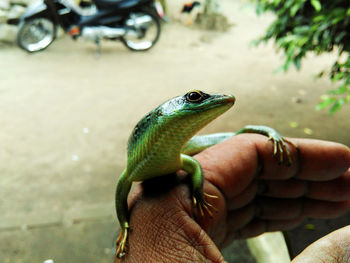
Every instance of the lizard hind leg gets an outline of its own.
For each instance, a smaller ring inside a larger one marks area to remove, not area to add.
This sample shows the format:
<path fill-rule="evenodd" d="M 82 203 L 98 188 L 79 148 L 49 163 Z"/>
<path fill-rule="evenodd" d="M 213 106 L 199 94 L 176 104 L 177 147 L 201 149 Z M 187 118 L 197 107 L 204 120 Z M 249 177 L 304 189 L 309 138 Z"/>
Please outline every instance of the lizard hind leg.
<path fill-rule="evenodd" d="M 126 245 L 129 233 L 129 215 L 128 208 L 127 199 L 131 186 L 132 182 L 128 178 L 128 173 L 125 169 L 122 174 L 119 178 L 116 189 L 115 203 L 116 207 L 117 214 L 120 225 L 121 230 L 116 243 L 117 248 L 116 249 L 116 255 L 119 259 L 126 255 Z"/>

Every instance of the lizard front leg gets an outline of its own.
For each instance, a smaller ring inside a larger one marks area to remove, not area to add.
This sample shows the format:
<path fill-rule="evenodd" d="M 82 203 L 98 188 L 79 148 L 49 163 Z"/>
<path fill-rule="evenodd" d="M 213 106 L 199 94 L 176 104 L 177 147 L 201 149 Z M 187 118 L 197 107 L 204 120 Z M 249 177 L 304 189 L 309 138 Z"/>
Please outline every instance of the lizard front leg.
<path fill-rule="evenodd" d="M 254 133 L 263 135 L 273 142 L 274 152 L 273 150 L 273 155 L 277 157 L 279 163 L 283 163 L 284 159 L 284 152 L 287 158 L 287 165 L 291 165 L 292 162 L 290 153 L 286 145 L 286 143 L 293 145 L 297 149 L 298 149 L 297 145 L 283 137 L 274 129 L 266 126 L 248 125 L 241 129 L 237 132 L 217 133 L 205 135 L 198 135 L 193 137 L 187 142 L 181 152 L 191 156 L 200 152 L 209 147 L 227 140 L 232 137 L 239 134 L 246 133 Z"/>
<path fill-rule="evenodd" d="M 278 157 L 278 164 L 282 164 L 284 160 L 284 152 L 287 158 L 287 164 L 288 166 L 292 164 L 292 160 L 290 152 L 287 147 L 286 143 L 290 144 L 297 149 L 298 149 L 297 145 L 283 137 L 274 129 L 266 126 L 258 125 L 248 125 L 236 132 L 235 135 L 237 135 L 243 133 L 257 133 L 269 137 L 267 138 L 273 142 L 274 152 L 273 150 L 273 155 Z"/>
<path fill-rule="evenodd" d="M 205 197 L 210 198 L 218 198 L 218 196 L 206 194 L 203 189 L 204 176 L 202 172 L 201 166 L 199 162 L 193 158 L 185 154 L 181 154 L 182 168 L 191 175 L 192 189 L 192 198 L 194 206 L 197 207 L 201 215 L 204 216 L 204 212 L 207 212 L 212 218 L 213 214 L 213 211 L 217 212 L 218 210 L 211 204 L 205 200 Z"/>

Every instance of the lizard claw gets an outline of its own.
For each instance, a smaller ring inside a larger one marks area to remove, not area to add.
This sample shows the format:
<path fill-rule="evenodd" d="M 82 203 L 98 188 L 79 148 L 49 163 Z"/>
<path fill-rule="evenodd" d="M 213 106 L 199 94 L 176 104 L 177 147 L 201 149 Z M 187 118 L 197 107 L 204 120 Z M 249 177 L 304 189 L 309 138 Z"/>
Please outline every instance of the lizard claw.
<path fill-rule="evenodd" d="M 126 248 L 125 248 L 128 236 L 128 228 L 125 229 L 120 231 L 118 238 L 116 242 L 117 249 L 116 250 L 116 256 L 119 258 L 123 258 L 126 254 Z"/>
<path fill-rule="evenodd" d="M 218 209 L 211 204 L 207 201 L 206 201 L 204 197 L 216 199 L 220 197 L 214 195 L 210 195 L 205 193 L 203 194 L 203 198 L 198 198 L 198 200 L 195 196 L 191 197 L 193 198 L 193 203 L 195 207 L 198 207 L 198 209 L 202 217 L 204 217 L 205 211 L 212 219 L 213 215 L 213 211 L 218 213 Z"/>
<path fill-rule="evenodd" d="M 272 137 L 272 136 L 268 138 L 273 142 L 273 146 L 274 150 L 273 151 L 273 156 L 277 156 L 278 160 L 278 164 L 282 164 L 284 160 L 284 153 L 286 154 L 287 160 L 287 166 L 290 166 L 292 163 L 292 159 L 290 151 L 289 151 L 286 143 L 288 143 L 290 144 L 298 150 L 298 146 L 289 140 L 283 137 L 279 136 L 276 136 Z"/>

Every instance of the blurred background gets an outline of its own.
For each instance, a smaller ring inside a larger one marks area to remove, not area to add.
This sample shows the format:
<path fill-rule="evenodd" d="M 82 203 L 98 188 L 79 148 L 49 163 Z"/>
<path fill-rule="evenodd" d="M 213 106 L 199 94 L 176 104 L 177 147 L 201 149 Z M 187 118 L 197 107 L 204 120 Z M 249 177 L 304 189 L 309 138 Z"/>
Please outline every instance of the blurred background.
<path fill-rule="evenodd" d="M 267 27 L 277 18 L 273 12 L 258 16 L 256 10 L 258 1 L 222 0 L 215 8 L 216 18 L 213 23 L 205 22 L 196 15 L 202 13 L 207 2 L 203 2 L 188 13 L 181 12 L 186 1 L 166 0 L 166 22 L 161 21 L 162 27 L 159 40 L 153 48 L 145 52 L 132 52 L 119 41 L 101 41 L 101 50 L 98 55 L 96 44 L 79 38 L 76 42 L 60 29 L 56 40 L 45 50 L 31 54 L 20 49 L 15 42 L 18 30 L 18 19 L 26 10 L 29 0 L 0 0 L 0 201 L 0 263 L 41 262 L 51 259 L 55 262 L 113 262 L 113 241 L 118 229 L 114 208 L 114 191 L 117 180 L 126 164 L 126 143 L 131 130 L 141 117 L 168 98 L 182 94 L 192 89 L 198 89 L 211 93 L 228 93 L 236 96 L 237 102 L 233 108 L 208 126 L 200 133 L 235 131 L 248 124 L 261 124 L 273 127 L 285 136 L 313 138 L 330 140 L 350 145 L 350 109 L 345 97 L 340 110 L 330 116 L 328 108 L 316 111 L 316 105 L 323 102 L 320 108 L 334 105 L 333 94 L 328 94 L 329 90 L 338 90 L 339 83 L 330 80 L 326 73 L 322 78 L 314 77 L 320 72 L 331 68 L 338 57 L 337 49 L 333 48 L 325 52 L 309 52 L 296 67 L 290 66 L 286 72 L 276 72 L 286 61 L 286 56 L 282 47 L 272 41 L 256 46 L 251 43 L 265 34 Z M 291 233 L 291 239 L 297 253 L 318 237 L 349 223 L 349 215 L 336 220 L 310 220 Z M 247 258 L 236 260 L 228 251 L 226 257 L 229 262 L 254 262 Z"/>

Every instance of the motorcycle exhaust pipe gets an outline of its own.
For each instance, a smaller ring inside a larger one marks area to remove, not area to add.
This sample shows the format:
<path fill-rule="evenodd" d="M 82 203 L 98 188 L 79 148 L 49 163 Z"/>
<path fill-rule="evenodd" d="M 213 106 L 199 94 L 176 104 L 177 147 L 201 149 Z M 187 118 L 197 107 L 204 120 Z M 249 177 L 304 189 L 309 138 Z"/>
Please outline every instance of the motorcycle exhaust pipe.
<path fill-rule="evenodd" d="M 81 36 L 86 39 L 92 41 L 96 41 L 105 38 L 109 39 L 113 39 L 121 37 L 126 35 L 126 34 L 137 37 L 138 35 L 136 31 L 132 30 L 128 30 L 124 28 L 120 27 L 121 28 L 113 28 L 105 26 L 90 26 L 88 27 L 84 27 L 81 32 Z M 129 18 L 126 22 L 127 27 L 134 27 L 136 28 L 142 26 L 146 26 L 150 23 L 152 22 L 152 18 L 148 15 L 145 15 L 141 16 L 133 17 Z"/>
<path fill-rule="evenodd" d="M 103 26 L 94 26 L 92 27 L 85 27 L 83 28 L 81 33 L 82 37 L 88 40 L 95 41 L 104 38 L 112 39 L 121 37 L 125 35 L 127 31 L 123 28 L 114 28 Z"/>

